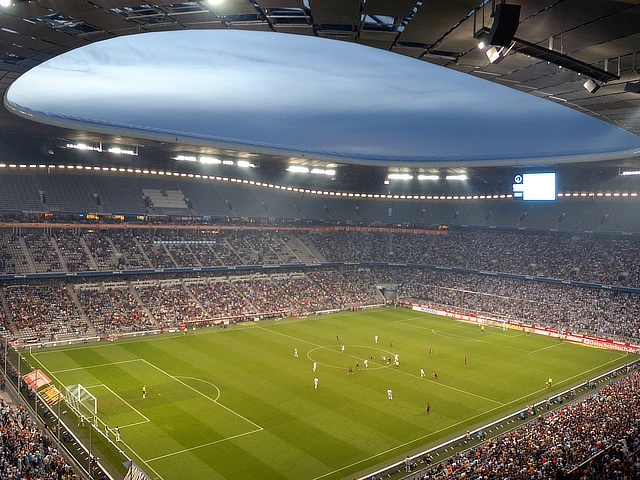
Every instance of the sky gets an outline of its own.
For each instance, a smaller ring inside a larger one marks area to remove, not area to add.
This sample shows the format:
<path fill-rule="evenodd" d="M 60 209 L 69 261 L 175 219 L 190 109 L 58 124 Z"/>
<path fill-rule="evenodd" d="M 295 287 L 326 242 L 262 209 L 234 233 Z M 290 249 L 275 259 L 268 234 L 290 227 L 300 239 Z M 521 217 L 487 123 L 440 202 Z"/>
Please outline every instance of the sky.
<path fill-rule="evenodd" d="M 640 151 L 640 138 L 614 126 L 552 102 L 483 79 L 415 59 L 361 45 L 309 36 L 230 30 L 191 30 L 187 31 L 144 33 L 101 41 L 65 53 L 29 70 L 13 83 L 7 92 L 5 105 L 31 119 L 74 128 L 83 124 L 89 130 L 158 140 L 178 138 L 199 144 L 250 151 L 364 164 L 417 164 L 468 163 L 521 164 L 560 161 L 599 160 Z"/>

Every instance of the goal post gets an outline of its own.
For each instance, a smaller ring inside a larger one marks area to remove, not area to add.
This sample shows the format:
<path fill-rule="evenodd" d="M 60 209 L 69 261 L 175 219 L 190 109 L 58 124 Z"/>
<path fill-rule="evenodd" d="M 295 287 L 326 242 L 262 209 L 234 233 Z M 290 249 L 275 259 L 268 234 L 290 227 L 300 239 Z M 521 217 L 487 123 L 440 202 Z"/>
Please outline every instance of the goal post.
<path fill-rule="evenodd" d="M 88 391 L 85 387 L 80 384 L 65 387 L 65 399 L 68 406 L 80 418 L 84 418 L 91 422 L 97 414 L 97 398 Z"/>

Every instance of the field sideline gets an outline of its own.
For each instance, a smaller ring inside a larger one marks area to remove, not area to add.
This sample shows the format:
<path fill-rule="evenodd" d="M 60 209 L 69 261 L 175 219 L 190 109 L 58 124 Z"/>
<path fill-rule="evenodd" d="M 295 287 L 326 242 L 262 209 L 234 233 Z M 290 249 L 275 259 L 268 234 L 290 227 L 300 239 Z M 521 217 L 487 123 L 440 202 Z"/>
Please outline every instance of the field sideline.
<path fill-rule="evenodd" d="M 56 384 L 83 384 L 97 397 L 100 422 L 120 428 L 122 440 L 119 444 L 151 477 L 166 480 L 181 478 L 245 478 L 314 480 L 352 478 L 356 473 L 415 451 L 521 407 L 623 364 L 628 354 L 588 347 L 539 336 L 487 327 L 484 333 L 475 325 L 403 309 L 384 309 L 297 320 L 291 319 L 240 324 L 228 329 L 207 329 L 194 332 L 39 351 L 27 356 L 32 364 L 44 368 Z M 380 359 L 397 353 L 400 367 Z M 544 383 L 552 377 L 554 386 L 550 391 Z M 393 401 L 387 398 L 387 389 L 393 391 Z M 431 406 L 429 416 L 424 409 L 428 401 Z M 141 398 L 144 384 L 148 396 Z M 427 376 L 420 378 L 421 367 Z M 350 365 L 355 373 L 346 373 Z"/>

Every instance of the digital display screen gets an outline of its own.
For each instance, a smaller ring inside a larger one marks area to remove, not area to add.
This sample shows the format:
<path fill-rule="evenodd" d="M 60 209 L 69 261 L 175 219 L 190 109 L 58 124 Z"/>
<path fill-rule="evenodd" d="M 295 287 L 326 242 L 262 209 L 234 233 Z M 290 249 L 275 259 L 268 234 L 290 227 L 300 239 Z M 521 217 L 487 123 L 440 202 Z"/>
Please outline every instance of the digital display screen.
<path fill-rule="evenodd" d="M 557 193 L 556 184 L 556 173 L 525 173 L 514 176 L 513 191 L 514 198 L 520 198 L 526 201 L 555 201 Z"/>

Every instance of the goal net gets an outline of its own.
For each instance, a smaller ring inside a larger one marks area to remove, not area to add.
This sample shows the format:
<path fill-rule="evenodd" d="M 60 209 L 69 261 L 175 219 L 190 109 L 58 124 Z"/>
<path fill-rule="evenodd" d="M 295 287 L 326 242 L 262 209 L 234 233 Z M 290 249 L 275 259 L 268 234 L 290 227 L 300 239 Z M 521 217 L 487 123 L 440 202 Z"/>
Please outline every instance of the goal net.
<path fill-rule="evenodd" d="M 66 387 L 66 391 L 65 398 L 68 406 L 77 414 L 79 418 L 84 418 L 90 421 L 97 415 L 97 398 L 93 395 L 84 387 L 80 384 Z"/>

